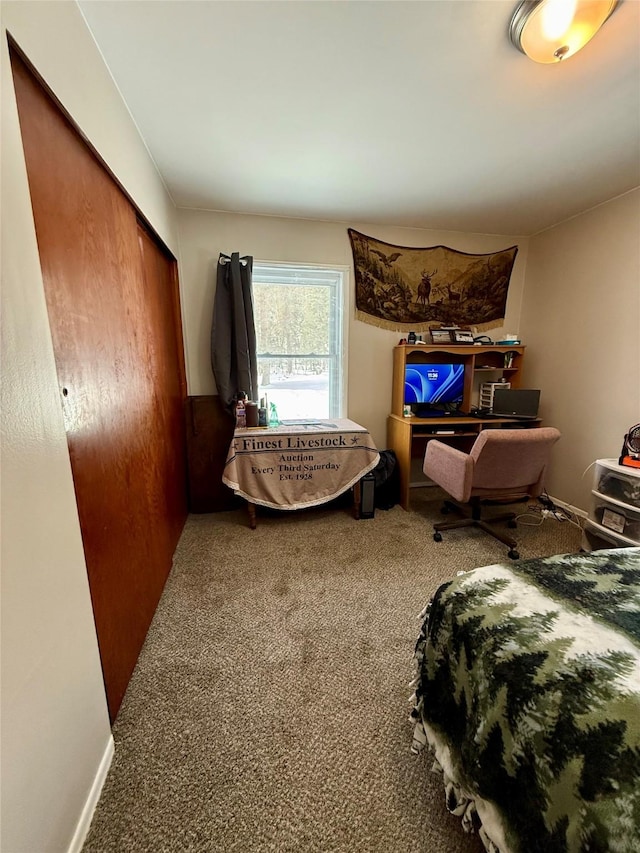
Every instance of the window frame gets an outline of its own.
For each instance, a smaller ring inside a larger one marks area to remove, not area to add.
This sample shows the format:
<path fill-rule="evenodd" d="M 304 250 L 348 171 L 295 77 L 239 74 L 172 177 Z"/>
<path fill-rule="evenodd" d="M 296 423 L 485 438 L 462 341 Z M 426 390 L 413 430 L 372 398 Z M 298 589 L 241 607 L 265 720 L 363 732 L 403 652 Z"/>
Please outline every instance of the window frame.
<path fill-rule="evenodd" d="M 305 262 L 301 263 L 264 260 L 254 258 L 252 273 L 252 288 L 256 283 L 275 284 L 286 287 L 291 285 L 324 286 L 330 288 L 330 327 L 329 331 L 330 349 L 335 349 L 335 354 L 313 354 L 317 359 L 318 355 L 334 362 L 338 372 L 337 381 L 333 369 L 329 369 L 329 418 L 345 418 L 347 410 L 348 388 L 348 330 L 349 282 L 350 266 L 340 264 L 321 264 Z M 267 268 L 274 271 L 283 270 L 291 272 L 297 271 L 301 272 L 301 281 L 265 282 L 255 281 L 261 268 Z M 337 282 L 304 282 L 304 272 L 313 273 L 323 271 L 337 273 Z M 286 357 L 297 358 L 311 356 L 311 354 L 280 354 Z M 266 357 L 266 354 L 257 353 L 257 358 Z"/>

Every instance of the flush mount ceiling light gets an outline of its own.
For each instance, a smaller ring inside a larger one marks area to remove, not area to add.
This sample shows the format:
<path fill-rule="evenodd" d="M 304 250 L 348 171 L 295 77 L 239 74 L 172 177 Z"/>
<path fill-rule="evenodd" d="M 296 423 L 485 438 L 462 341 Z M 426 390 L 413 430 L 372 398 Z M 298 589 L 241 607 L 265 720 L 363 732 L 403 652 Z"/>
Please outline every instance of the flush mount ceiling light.
<path fill-rule="evenodd" d="M 558 62 L 571 56 L 587 44 L 613 12 L 618 4 L 619 0 L 523 0 L 516 9 L 510 23 L 509 36 L 514 45 L 533 60 L 542 63 L 551 63 Z"/>

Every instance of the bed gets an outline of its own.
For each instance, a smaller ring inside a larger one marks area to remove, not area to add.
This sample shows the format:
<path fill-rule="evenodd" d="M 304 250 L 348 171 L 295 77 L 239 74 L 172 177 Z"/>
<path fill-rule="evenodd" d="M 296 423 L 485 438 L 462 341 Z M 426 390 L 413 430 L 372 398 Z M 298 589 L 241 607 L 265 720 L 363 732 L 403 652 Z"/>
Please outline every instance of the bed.
<path fill-rule="evenodd" d="M 424 623 L 415 650 L 416 675 L 412 700 L 413 750 L 431 749 L 435 768 L 443 774 L 448 809 L 460 817 L 467 832 L 478 831 L 487 851 L 498 853 L 630 853 L 640 851 L 640 547 L 552 557 L 478 568 L 441 585 L 421 615 Z"/>

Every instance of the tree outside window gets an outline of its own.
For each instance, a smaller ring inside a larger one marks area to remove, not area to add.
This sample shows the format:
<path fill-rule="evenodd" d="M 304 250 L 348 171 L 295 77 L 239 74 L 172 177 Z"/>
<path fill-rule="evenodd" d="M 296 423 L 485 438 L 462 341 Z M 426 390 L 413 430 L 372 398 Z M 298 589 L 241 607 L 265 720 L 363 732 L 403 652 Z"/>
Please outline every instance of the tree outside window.
<path fill-rule="evenodd" d="M 319 267 L 256 263 L 253 269 L 253 290 L 258 359 L 259 396 L 267 394 L 269 402 L 275 402 L 280 419 L 319 418 L 342 417 L 343 379 L 343 342 L 342 325 L 343 273 L 339 270 Z"/>

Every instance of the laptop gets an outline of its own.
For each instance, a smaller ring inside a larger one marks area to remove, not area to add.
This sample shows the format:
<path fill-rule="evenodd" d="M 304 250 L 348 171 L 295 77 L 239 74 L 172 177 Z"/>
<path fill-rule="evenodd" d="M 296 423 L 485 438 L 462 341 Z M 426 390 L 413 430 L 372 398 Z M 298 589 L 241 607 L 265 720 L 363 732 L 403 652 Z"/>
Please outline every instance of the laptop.
<path fill-rule="evenodd" d="M 493 416 L 514 418 L 515 419 L 530 420 L 538 418 L 538 411 L 540 395 L 540 390 L 520 389 L 501 389 L 497 388 L 494 392 L 492 411 Z"/>

